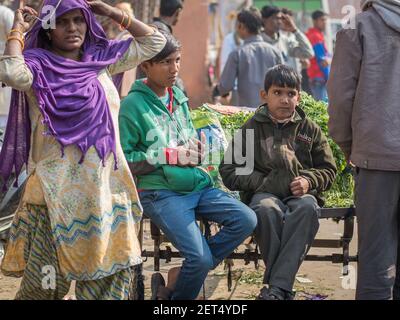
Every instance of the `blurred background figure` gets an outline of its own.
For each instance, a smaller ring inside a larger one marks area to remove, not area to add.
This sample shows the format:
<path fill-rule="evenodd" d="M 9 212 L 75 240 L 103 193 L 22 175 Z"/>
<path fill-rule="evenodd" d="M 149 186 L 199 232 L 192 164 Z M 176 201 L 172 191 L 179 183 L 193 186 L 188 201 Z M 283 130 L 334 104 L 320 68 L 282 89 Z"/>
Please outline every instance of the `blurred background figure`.
<path fill-rule="evenodd" d="M 0 52 L 2 56 L 5 49 L 5 45 L 7 40 L 7 37 L 12 27 L 14 18 L 14 14 L 12 10 L 7 7 L 8 1 L 0 0 Z M 0 85 L 0 138 L 2 132 L 4 132 L 6 126 L 9 110 L 10 101 L 11 95 L 11 88 Z"/>
<path fill-rule="evenodd" d="M 300 61 L 300 59 L 310 59 L 315 55 L 311 44 L 306 35 L 302 32 L 299 29 L 294 21 L 293 12 L 287 9 L 283 9 L 273 6 L 264 6 L 261 12 L 263 19 L 264 31 L 263 36 L 264 40 L 281 52 L 284 60 L 283 63 L 291 67 L 301 74 L 302 68 Z"/>
<path fill-rule="evenodd" d="M 303 74 L 307 75 L 307 70 L 309 66 L 310 60 L 314 55 L 313 47 L 307 37 L 295 24 L 293 11 L 283 7 L 282 12 L 281 39 L 283 50 L 287 52 L 287 59 L 286 64 L 296 70 L 302 77 L 302 88 L 309 88 L 308 79 L 308 76 L 304 77 Z M 311 92 L 309 90 L 305 92 Z"/>
<path fill-rule="evenodd" d="M 264 40 L 270 44 L 274 46 L 279 50 L 281 50 L 279 39 L 279 33 L 281 29 L 282 23 L 282 12 L 278 7 L 274 6 L 264 6 L 261 11 L 264 30 L 262 34 Z"/>
<path fill-rule="evenodd" d="M 230 54 L 222 74 L 219 84 L 214 88 L 213 97 L 225 96 L 233 91 L 237 83 L 239 106 L 243 107 L 256 108 L 261 104 L 260 92 L 263 88 L 265 75 L 268 69 L 278 64 L 282 64 L 282 58 L 281 53 L 272 46 L 263 40 L 261 33 L 262 25 L 261 12 L 256 8 L 244 9 L 238 14 L 237 23 L 237 33 L 243 41 L 243 45 Z"/>
<path fill-rule="evenodd" d="M 243 43 L 242 39 L 239 36 L 236 29 L 225 36 L 223 40 L 220 52 L 219 60 L 220 76 L 223 71 L 228 60 L 229 55 L 240 47 Z M 238 104 L 237 80 L 235 86 L 227 102 L 229 104 L 233 106 L 237 106 Z"/>
<path fill-rule="evenodd" d="M 308 70 L 311 64 L 311 61 L 308 59 L 300 59 L 301 67 L 301 80 L 302 91 L 306 92 L 307 94 L 312 95 L 311 89 L 310 87 L 308 74 Z"/>
<path fill-rule="evenodd" d="M 330 53 L 328 52 L 324 34 L 326 30 L 328 21 L 328 14 L 320 10 L 316 10 L 312 15 L 313 27 L 308 30 L 307 35 L 313 47 L 315 57 L 311 60 L 311 64 L 308 70 L 308 74 L 311 92 L 314 98 L 319 101 L 323 101 L 327 102 L 328 98 L 326 86 L 330 71 L 331 57 Z"/>
<path fill-rule="evenodd" d="M 157 26 L 159 29 L 172 34 L 173 32 L 173 27 L 176 26 L 179 21 L 180 17 L 183 7 L 184 0 L 160 0 L 160 13 L 159 17 L 154 17 L 153 24 Z"/>
<path fill-rule="evenodd" d="M 236 20 L 236 25 L 234 30 L 226 35 L 223 40 L 222 43 L 219 58 L 220 75 L 221 74 L 225 66 L 229 56 L 231 52 L 232 52 L 238 48 L 243 44 L 243 42 L 240 38 L 237 32 L 237 22 Z M 231 14 L 233 15 L 232 19 L 237 19 L 237 14 Z"/>

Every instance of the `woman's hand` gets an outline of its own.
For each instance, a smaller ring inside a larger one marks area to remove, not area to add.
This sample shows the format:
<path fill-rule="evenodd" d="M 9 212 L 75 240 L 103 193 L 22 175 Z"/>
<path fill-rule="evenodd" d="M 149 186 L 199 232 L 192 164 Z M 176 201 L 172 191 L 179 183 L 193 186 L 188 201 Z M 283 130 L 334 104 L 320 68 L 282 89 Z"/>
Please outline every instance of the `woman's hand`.
<path fill-rule="evenodd" d="M 284 14 L 283 13 L 282 18 L 283 27 L 290 32 L 295 33 L 297 29 L 297 27 L 292 17 L 286 14 Z"/>
<path fill-rule="evenodd" d="M 86 0 L 86 1 L 90 7 L 93 12 L 93 13 L 97 14 L 101 16 L 110 17 L 112 13 L 115 8 L 105 3 L 101 0 Z"/>
<path fill-rule="evenodd" d="M 132 36 L 136 38 L 145 36 L 154 33 L 154 29 L 141 22 L 135 18 L 131 17 L 120 9 L 114 7 L 105 3 L 101 0 L 85 0 L 90 7 L 93 13 L 110 18 L 119 24 L 132 34 Z"/>
<path fill-rule="evenodd" d="M 38 15 L 37 11 L 32 8 L 26 6 L 17 10 L 16 10 L 15 14 L 14 19 L 13 29 L 16 29 L 24 33 L 28 31 L 32 26 L 36 20 L 36 18 Z"/>

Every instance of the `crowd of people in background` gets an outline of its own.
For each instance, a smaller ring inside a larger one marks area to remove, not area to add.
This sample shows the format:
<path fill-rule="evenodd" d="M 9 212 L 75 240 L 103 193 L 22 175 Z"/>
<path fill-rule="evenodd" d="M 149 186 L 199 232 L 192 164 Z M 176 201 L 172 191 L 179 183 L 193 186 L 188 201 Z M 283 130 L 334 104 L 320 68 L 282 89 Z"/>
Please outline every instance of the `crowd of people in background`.
<path fill-rule="evenodd" d="M 328 15 L 322 11 L 318 10 L 312 13 L 313 26 L 304 34 L 296 25 L 293 12 L 289 9 L 272 6 L 264 6 L 260 11 L 255 8 L 245 9 L 237 14 L 236 30 L 226 36 L 223 41 L 220 53 L 220 67 L 221 73 L 219 81 L 213 92 L 213 97 L 226 97 L 230 105 L 255 108 L 260 102 L 259 92 L 263 87 L 263 74 L 272 66 L 282 63 L 295 69 L 302 77 L 302 89 L 310 94 L 318 101 L 327 101 L 326 85 L 329 75 L 331 56 L 328 51 L 324 36 L 326 29 Z M 252 88 L 250 93 L 248 87 Z"/>
<path fill-rule="evenodd" d="M 326 84 L 329 76 L 331 57 L 324 38 L 328 15 L 320 10 L 316 11 L 312 14 L 313 26 L 305 34 L 297 27 L 291 10 L 274 6 L 265 6 L 260 11 L 256 8 L 246 9 L 237 14 L 236 28 L 223 39 L 219 56 L 220 77 L 219 82 L 213 90 L 213 99 L 219 101 L 221 96 L 225 98 L 224 102 L 232 106 L 256 108 L 260 102 L 259 93 L 263 86 L 263 77 L 269 68 L 280 63 L 293 67 L 302 77 L 302 90 L 312 95 L 315 99 L 327 102 Z M 163 32 L 172 34 L 174 26 L 178 24 L 184 5 L 184 0 L 160 1 L 159 16 L 155 17 L 152 23 Z M 121 74 L 115 75 L 113 79 L 121 98 L 126 97 L 135 80 L 146 76 L 140 67 Z M 7 33 L 11 30 L 14 13 L 7 7 L 0 4 L 0 50 L 4 49 Z M 120 40 L 129 38 L 130 34 L 113 21 L 100 18 L 101 23 L 109 39 Z M 9 88 L 2 87 L 0 91 L 0 129 L 5 129 L 11 92 Z M 134 10 L 129 2 L 120 2 L 115 6 L 134 17 Z M 178 77 L 177 86 L 186 93 L 185 87 L 182 79 Z"/>

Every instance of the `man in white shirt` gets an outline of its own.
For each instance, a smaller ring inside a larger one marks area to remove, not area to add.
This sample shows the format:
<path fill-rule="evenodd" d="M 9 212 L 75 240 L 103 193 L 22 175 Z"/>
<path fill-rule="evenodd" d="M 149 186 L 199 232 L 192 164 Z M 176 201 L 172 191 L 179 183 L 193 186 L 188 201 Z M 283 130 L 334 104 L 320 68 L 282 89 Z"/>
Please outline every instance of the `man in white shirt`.
<path fill-rule="evenodd" d="M 285 14 L 278 7 L 272 6 L 265 6 L 261 11 L 264 26 L 263 39 L 281 52 L 284 60 L 284 64 L 294 68 L 301 75 L 301 69 L 300 59 L 311 59 L 314 55 L 314 51 L 312 46 L 306 35 L 299 30 L 287 9 Z"/>
<path fill-rule="evenodd" d="M 234 31 L 225 36 L 225 37 L 222 44 L 220 55 L 220 60 L 219 62 L 220 66 L 220 70 L 219 74 L 222 75 L 225 66 L 231 53 L 239 48 L 243 43 L 243 42 L 238 35 L 236 31 Z M 238 100 L 237 83 L 236 83 L 234 88 L 232 91 L 232 95 L 229 104 L 233 106 L 237 106 L 238 104 Z"/>

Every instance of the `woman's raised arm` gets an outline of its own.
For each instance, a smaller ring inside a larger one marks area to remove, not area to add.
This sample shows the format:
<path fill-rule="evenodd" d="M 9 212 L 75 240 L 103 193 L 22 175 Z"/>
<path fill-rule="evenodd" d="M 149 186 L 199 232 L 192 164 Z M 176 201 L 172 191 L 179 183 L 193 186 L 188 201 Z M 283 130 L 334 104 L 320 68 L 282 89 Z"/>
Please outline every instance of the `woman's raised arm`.
<path fill-rule="evenodd" d="M 107 4 L 100 0 L 86 0 L 89 5 L 94 13 L 99 15 L 108 17 L 118 23 L 132 34 L 133 37 L 141 37 L 152 34 L 154 33 L 154 29 L 146 24 L 129 15 L 122 10 Z"/>

